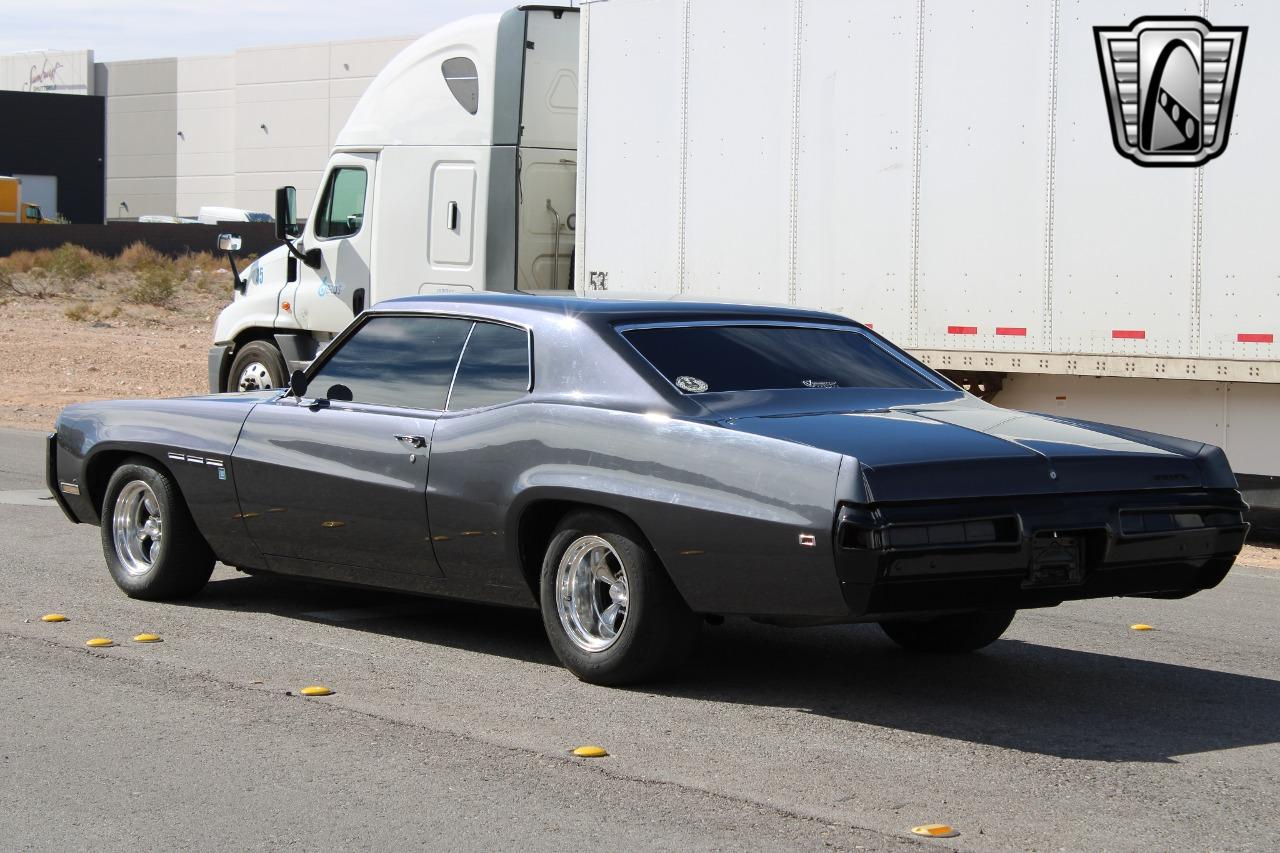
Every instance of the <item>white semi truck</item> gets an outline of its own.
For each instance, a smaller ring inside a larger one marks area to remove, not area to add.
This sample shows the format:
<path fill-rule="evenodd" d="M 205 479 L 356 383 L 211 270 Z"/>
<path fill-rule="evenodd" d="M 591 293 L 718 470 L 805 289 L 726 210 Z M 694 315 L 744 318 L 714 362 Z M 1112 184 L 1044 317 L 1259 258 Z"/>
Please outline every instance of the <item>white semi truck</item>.
<path fill-rule="evenodd" d="M 1280 455 L 1274 435 L 1280 420 L 1280 254 L 1272 245 L 1280 231 L 1280 167 L 1273 155 L 1280 119 L 1267 94 L 1280 76 L 1280 4 L 1247 0 L 1212 10 L 1214 26 L 1249 28 L 1247 37 L 1218 35 L 1204 26 L 1201 3 L 1120 9 L 1106 0 L 981 3 L 736 0 L 595 0 L 579 10 L 532 6 L 458 22 L 411 44 L 376 78 L 339 135 L 314 207 L 300 232 L 283 189 L 276 216 L 289 242 L 248 267 L 217 323 L 209 370 L 213 390 L 278 386 L 368 304 L 406 294 L 478 290 L 577 291 L 584 296 L 641 294 L 788 303 L 854 316 L 996 404 L 1109 422 L 1210 441 L 1226 449 L 1254 506 L 1280 508 Z M 1204 69 L 1196 117 L 1230 145 L 1206 165 L 1147 168 L 1120 151 L 1143 106 L 1135 103 L 1137 60 L 1120 43 L 1100 49 L 1095 27 L 1127 28 L 1137 15 L 1179 15 Z M 1121 97 L 1110 103 L 1103 85 L 1109 68 Z"/>

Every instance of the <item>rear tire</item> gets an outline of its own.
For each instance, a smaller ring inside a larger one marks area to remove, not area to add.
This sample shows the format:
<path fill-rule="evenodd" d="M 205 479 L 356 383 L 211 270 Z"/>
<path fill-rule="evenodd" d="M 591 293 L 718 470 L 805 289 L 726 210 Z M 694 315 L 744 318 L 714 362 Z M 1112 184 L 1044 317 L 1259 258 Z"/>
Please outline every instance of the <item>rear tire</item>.
<path fill-rule="evenodd" d="M 998 610 L 945 615 L 917 621 L 890 621 L 878 623 L 886 635 L 903 648 L 911 651 L 937 653 L 957 653 L 974 651 L 991 644 L 1001 636 L 1011 623 L 1015 614 L 1015 610 Z"/>
<path fill-rule="evenodd" d="M 288 368 L 282 355 L 276 347 L 266 341 L 250 341 L 239 348 L 232 362 L 227 378 L 227 391 L 234 392 L 274 389 L 280 389 L 287 386 Z"/>
<path fill-rule="evenodd" d="M 697 642 L 702 620 L 690 610 L 638 530 L 627 520 L 601 511 L 577 511 L 562 519 L 547 548 L 541 571 L 541 611 L 548 638 L 561 663 L 582 680 L 594 684 L 616 686 L 648 680 L 670 672 L 687 659 Z"/>
<path fill-rule="evenodd" d="M 101 538 L 107 566 L 117 585 L 130 597 L 149 600 L 165 600 L 187 597 L 196 593 L 206 584 L 214 566 L 214 555 L 198 530 L 172 477 L 140 458 L 120 466 L 113 474 L 107 486 L 101 513 Z"/>

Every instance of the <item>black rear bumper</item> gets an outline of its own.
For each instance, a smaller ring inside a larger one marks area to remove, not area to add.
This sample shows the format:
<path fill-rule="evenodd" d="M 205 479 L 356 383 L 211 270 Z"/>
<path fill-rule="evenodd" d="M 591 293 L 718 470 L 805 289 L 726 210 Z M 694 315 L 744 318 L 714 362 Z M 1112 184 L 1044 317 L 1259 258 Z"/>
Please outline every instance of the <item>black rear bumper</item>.
<path fill-rule="evenodd" d="M 842 590 L 852 616 L 863 619 L 961 610 L 1052 606 L 1067 600 L 1115 596 L 1180 597 L 1217 585 L 1233 564 L 1249 529 L 1242 516 L 1247 507 L 1236 491 L 1072 495 L 842 507 L 835 523 L 835 549 Z"/>

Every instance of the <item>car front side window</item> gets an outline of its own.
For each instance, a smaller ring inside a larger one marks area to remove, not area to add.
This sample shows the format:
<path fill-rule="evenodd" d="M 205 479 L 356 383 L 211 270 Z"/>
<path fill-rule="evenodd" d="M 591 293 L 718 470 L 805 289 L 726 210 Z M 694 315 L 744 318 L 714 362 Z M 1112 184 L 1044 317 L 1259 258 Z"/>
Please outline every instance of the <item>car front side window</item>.
<path fill-rule="evenodd" d="M 376 316 L 371 318 L 342 343 L 339 349 L 326 359 L 309 381 L 308 386 L 316 395 L 331 401 L 341 401 L 438 411 L 443 411 L 463 347 L 474 324 L 469 320 L 424 316 Z"/>

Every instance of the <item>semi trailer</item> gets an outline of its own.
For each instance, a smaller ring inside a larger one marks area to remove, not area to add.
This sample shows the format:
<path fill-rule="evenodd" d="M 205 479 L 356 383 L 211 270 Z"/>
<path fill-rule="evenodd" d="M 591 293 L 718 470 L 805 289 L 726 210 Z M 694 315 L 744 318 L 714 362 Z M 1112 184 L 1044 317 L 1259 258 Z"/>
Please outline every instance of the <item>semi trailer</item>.
<path fill-rule="evenodd" d="M 1255 510 L 1280 507 L 1280 463 L 1271 426 L 1280 420 L 1280 261 L 1269 245 L 1280 226 L 1274 198 L 1280 171 L 1270 154 L 1280 121 L 1267 102 L 1267 83 L 1280 78 L 1280 6 L 1249 0 L 1206 11 L 1199 2 L 1121 9 L 1103 0 L 965 4 L 822 0 L 595 0 L 576 9 L 530 6 L 450 24 L 407 47 L 375 79 L 338 136 L 321 187 L 302 227 L 283 188 L 275 218 L 285 244 L 242 271 L 232 303 L 217 318 L 208 378 L 213 391 L 280 386 L 369 304 L 399 295 L 483 290 L 698 297 L 798 305 L 853 316 L 995 404 L 1187 436 L 1224 447 Z M 1201 144 L 1161 161 L 1158 109 Z M 1184 44 L 1157 92 L 1150 44 Z"/>

